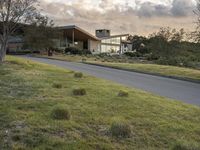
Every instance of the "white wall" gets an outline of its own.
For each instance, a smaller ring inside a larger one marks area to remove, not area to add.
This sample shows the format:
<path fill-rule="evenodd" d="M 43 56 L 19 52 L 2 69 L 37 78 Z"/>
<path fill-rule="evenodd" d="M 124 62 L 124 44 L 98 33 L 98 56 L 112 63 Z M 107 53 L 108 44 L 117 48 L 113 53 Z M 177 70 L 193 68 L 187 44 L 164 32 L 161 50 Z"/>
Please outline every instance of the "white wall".
<path fill-rule="evenodd" d="M 89 40 L 88 42 L 88 46 L 89 50 L 93 53 L 100 53 L 100 47 L 101 43 L 102 42 L 98 41 Z"/>

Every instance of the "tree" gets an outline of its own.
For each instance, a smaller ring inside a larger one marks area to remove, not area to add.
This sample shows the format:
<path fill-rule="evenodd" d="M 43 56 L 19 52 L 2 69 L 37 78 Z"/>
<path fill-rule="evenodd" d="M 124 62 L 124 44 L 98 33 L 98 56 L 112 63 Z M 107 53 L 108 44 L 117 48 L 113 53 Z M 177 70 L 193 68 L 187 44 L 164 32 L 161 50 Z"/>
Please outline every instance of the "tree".
<path fill-rule="evenodd" d="M 168 42 L 182 42 L 184 40 L 186 33 L 183 28 L 179 30 L 168 27 L 164 28 L 166 27 L 161 27 L 159 31 L 154 33 L 150 35 L 150 38 L 155 37 L 159 37 L 159 38 Z"/>
<path fill-rule="evenodd" d="M 8 41 L 9 36 L 13 34 L 16 30 L 19 27 L 20 23 L 29 23 L 33 20 L 34 16 L 38 13 L 36 10 L 36 8 L 37 0 L 0 0 L 0 21 L 1 25 L 0 32 L 0 62 L 1 64 L 4 60 L 6 53 L 6 52 Z"/>
<path fill-rule="evenodd" d="M 185 37 L 186 39 L 186 33 L 184 29 L 182 27 L 181 29 L 177 31 L 178 30 L 174 29 L 172 30 L 171 41 L 174 42 L 179 42 L 179 43 L 183 41 L 184 39 Z"/>
<path fill-rule="evenodd" d="M 194 32 L 192 32 L 192 36 L 194 39 L 194 41 L 200 43 L 200 0 L 197 0 L 197 6 L 195 11 L 194 9 L 194 12 L 197 17 L 196 26 L 197 24 L 196 28 L 196 31 Z"/>
<path fill-rule="evenodd" d="M 33 50 L 44 50 L 48 51 L 48 54 L 50 54 L 52 50 L 52 49 L 55 45 L 55 39 L 58 39 L 59 33 L 58 29 L 56 28 L 54 28 L 54 24 L 52 20 L 45 16 L 37 16 L 36 19 L 37 19 L 36 22 L 33 23 L 25 28 L 25 45 L 29 48 Z"/>
<path fill-rule="evenodd" d="M 128 42 L 129 40 L 132 44 L 132 50 L 136 50 L 138 52 L 143 53 L 147 53 L 147 49 L 145 48 L 145 44 L 146 45 L 148 41 L 146 37 L 140 36 L 134 35 L 136 36 L 129 36 L 128 38 Z"/>

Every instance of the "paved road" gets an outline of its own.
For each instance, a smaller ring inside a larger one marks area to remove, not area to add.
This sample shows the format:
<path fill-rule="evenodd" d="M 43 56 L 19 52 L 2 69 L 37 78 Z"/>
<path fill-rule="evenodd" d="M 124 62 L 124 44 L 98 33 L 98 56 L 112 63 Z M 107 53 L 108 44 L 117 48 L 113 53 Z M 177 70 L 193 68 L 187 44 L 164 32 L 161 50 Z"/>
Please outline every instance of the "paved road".
<path fill-rule="evenodd" d="M 194 104 L 200 106 L 200 84 L 196 83 L 167 78 L 144 74 L 126 71 L 97 66 L 79 63 L 71 62 L 67 62 L 63 61 L 55 60 L 41 58 L 25 57 L 27 58 L 36 61 L 61 67 L 76 71 L 78 71 L 94 76 L 101 78 L 107 79 L 127 86 L 137 88 L 157 94 L 161 96 L 164 96 L 170 98 L 179 100 L 187 103 Z"/>

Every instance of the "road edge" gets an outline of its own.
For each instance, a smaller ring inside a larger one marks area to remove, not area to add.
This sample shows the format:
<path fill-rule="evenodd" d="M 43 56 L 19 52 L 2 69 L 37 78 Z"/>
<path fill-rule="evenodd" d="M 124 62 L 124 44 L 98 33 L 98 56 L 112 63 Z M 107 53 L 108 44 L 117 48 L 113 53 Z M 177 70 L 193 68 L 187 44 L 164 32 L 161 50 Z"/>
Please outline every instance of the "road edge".
<path fill-rule="evenodd" d="M 80 61 L 80 62 L 77 63 L 81 63 L 91 65 L 103 67 L 114 69 L 126 71 L 140 73 L 150 75 L 161 77 L 169 78 L 171 79 L 175 79 L 183 81 L 191 82 L 200 84 L 200 80 L 194 79 L 183 77 L 172 76 L 159 74 L 160 73 L 151 73 L 143 71 L 141 71 L 134 69 L 129 69 L 121 68 L 113 66 L 107 66 L 105 65 L 92 63 Z M 26 56 L 38 58 L 50 59 L 51 60 L 52 60 L 66 61 L 68 60 L 64 60 L 55 58 L 46 57 L 38 56 L 30 55 L 26 55 Z M 70 62 L 72 61 L 68 61 L 69 62 Z"/>
<path fill-rule="evenodd" d="M 121 68 L 113 66 L 109 66 L 98 64 L 91 63 L 87 62 L 81 62 L 85 64 L 97 66 L 109 68 L 120 70 L 139 73 L 150 75 L 162 77 L 173 79 L 175 79 L 189 82 L 198 83 L 199 85 L 200 81 L 200 80 L 193 79 L 184 77 L 171 76 L 159 74 L 160 73 L 151 73 L 143 71 L 141 71 L 133 69 L 129 69 Z"/>

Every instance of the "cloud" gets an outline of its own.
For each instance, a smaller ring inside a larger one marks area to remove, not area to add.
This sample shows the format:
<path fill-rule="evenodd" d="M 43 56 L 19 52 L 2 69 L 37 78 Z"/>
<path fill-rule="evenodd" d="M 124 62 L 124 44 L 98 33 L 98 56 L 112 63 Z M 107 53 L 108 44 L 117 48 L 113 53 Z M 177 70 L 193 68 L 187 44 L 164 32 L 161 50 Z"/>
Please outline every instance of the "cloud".
<path fill-rule="evenodd" d="M 145 17 L 160 16 L 166 16 L 170 15 L 170 11 L 168 10 L 170 10 L 169 6 L 167 6 L 163 4 L 157 4 L 150 2 L 144 2 L 146 3 L 142 3 L 140 6 L 140 7 L 137 12 L 139 13 L 137 14 L 141 17 Z"/>
<path fill-rule="evenodd" d="M 193 0 L 134 0 L 68 0 L 66 3 L 66 0 L 59 0 L 50 2 L 46 0 L 41 1 L 41 7 L 46 14 L 55 20 L 56 25 L 64 25 L 75 24 L 79 26 L 84 28 L 93 34 L 95 29 L 102 28 L 112 29 L 112 33 L 116 34 L 120 33 L 141 34 L 146 35 L 153 32 L 157 30 L 163 26 L 169 26 L 179 28 L 183 27 L 187 29 L 193 28 L 194 17 L 191 15 L 194 8 L 195 4 Z"/>
<path fill-rule="evenodd" d="M 191 0 L 173 0 L 172 4 L 171 13 L 175 16 L 186 16 L 191 14 L 191 12 L 192 14 L 195 7 L 195 1 Z"/>

